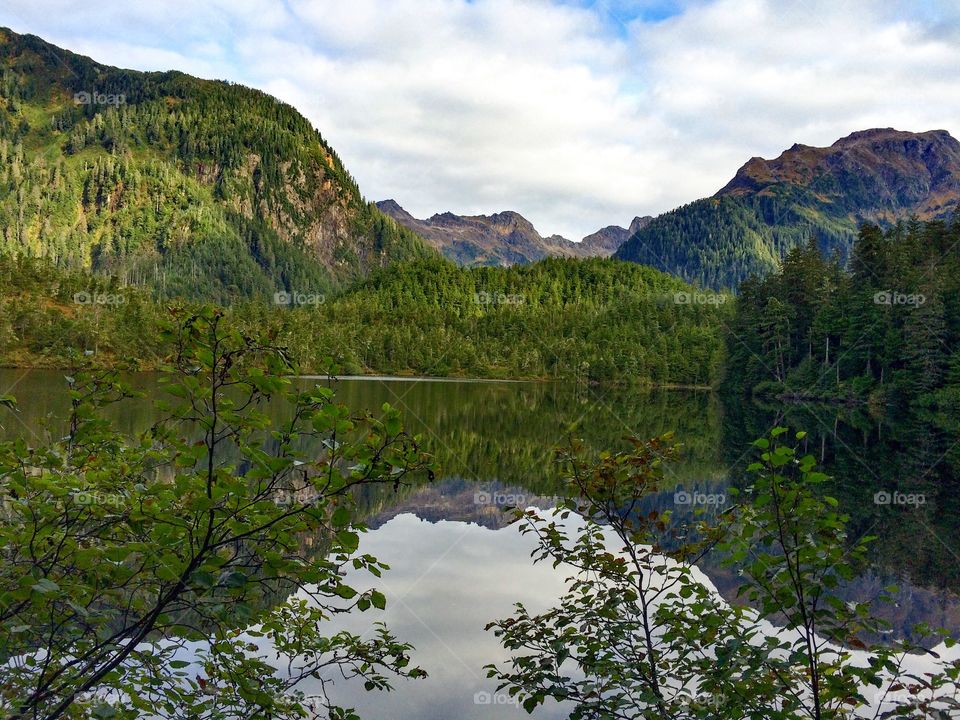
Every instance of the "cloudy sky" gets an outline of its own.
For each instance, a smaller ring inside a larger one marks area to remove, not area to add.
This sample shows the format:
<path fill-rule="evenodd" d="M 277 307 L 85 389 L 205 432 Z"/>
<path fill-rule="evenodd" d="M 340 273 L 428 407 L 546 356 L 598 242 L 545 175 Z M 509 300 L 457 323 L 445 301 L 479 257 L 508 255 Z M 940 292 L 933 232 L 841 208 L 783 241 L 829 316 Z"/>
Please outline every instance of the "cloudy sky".
<path fill-rule="evenodd" d="M 795 142 L 824 146 L 854 130 L 880 126 L 919 131 L 943 127 L 960 138 L 960 9 L 952 0 L 907 2 L 862 0 L 599 0 L 595 2 L 524 0 L 107 0 L 82 4 L 65 0 L 3 0 L 0 23 L 111 64 L 145 70 L 178 69 L 204 77 L 228 79 L 265 90 L 289 102 L 310 118 L 341 155 L 369 199 L 394 198 L 419 218 L 438 212 L 486 213 L 513 208 L 528 217 L 543 234 L 559 233 L 577 239 L 605 224 L 627 224 L 635 214 L 654 214 L 717 191 L 750 156 L 774 157 Z"/>

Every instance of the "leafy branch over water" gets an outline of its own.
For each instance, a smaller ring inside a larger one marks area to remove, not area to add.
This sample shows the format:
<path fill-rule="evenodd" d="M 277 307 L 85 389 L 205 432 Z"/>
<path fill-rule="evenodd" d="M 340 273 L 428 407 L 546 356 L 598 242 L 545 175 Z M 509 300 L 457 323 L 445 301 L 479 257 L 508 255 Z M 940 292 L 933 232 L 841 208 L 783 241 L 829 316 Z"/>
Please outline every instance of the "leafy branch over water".
<path fill-rule="evenodd" d="M 323 624 L 334 614 L 384 608 L 385 598 L 378 590 L 359 592 L 343 581 L 347 567 L 379 576 L 386 566 L 358 550 L 361 526 L 353 520 L 351 492 L 370 483 L 397 486 L 413 476 L 433 474 L 417 440 L 402 429 L 398 412 L 385 405 L 383 417 L 350 414 L 324 386 L 294 393 L 287 376 L 294 371 L 282 350 L 226 326 L 219 310 L 177 316 L 166 339 L 177 348 L 173 364 L 165 370 L 171 403 L 164 406 L 164 417 L 133 440 L 115 431 L 101 413 L 108 403 L 129 396 L 131 390 L 110 371 L 79 374 L 70 379 L 71 410 L 68 436 L 46 447 L 31 447 L 23 440 L 0 444 L 0 545 L 4 553 L 0 574 L 0 636 L 4 677 L 0 705 L 11 718 L 99 717 L 300 718 L 314 712 L 331 717 L 353 717 L 351 712 L 334 707 L 324 692 L 332 676 L 362 677 L 368 689 L 389 690 L 391 677 L 422 677 L 424 672 L 410 664 L 410 648 L 377 623 L 364 637 L 341 631 L 326 637 Z M 288 399 L 291 411 L 282 422 L 272 424 L 260 406 L 277 395 Z M 322 693 L 310 699 L 294 688 L 304 677 L 320 678 Z M 323 551 L 309 551 L 303 537 L 315 538 Z"/>
<path fill-rule="evenodd" d="M 294 392 L 287 376 L 294 370 L 284 350 L 230 326 L 220 311 L 178 314 L 164 341 L 174 346 L 163 418 L 132 441 L 114 430 L 102 411 L 132 391 L 109 370 L 74 375 L 70 386 L 71 409 L 67 437 L 41 448 L 21 440 L 0 445 L 5 562 L 0 571 L 0 626 L 4 666 L 3 709 L 13 717 L 138 717 L 147 714 L 204 718 L 354 716 L 319 697 L 305 698 L 296 687 L 302 678 L 361 675 L 370 689 L 387 689 L 392 677 L 420 677 L 410 660 L 410 647 L 378 625 L 367 635 L 323 634 L 324 622 L 335 613 L 382 608 L 386 599 L 377 591 L 359 593 L 342 580 L 347 567 L 379 574 L 385 567 L 360 551 L 351 493 L 363 487 L 392 487 L 431 473 L 431 464 L 390 407 L 381 418 L 351 414 L 322 386 Z M 561 606 L 536 616 L 519 607 L 515 617 L 491 625 L 517 657 L 509 668 L 490 668 L 532 710 L 549 698 L 574 702 L 573 718 L 850 718 L 867 716 L 874 690 L 900 703 L 896 717 L 924 717 L 950 702 L 960 668 L 949 665 L 939 677 L 925 677 L 901 664 L 911 646 L 865 646 L 870 630 L 882 629 L 862 606 L 834 602 L 832 592 L 863 560 L 864 540 L 847 547 L 847 516 L 817 490 L 825 477 L 777 431 L 757 444 L 760 460 L 749 468 L 753 483 L 739 505 L 697 518 L 648 500 L 676 486 L 666 473 L 678 456 L 671 437 L 635 442 L 632 450 L 591 459 L 578 444 L 561 454 L 572 491 L 557 519 L 521 512 L 523 527 L 540 539 L 538 558 L 578 568 Z M 694 563 L 712 549 L 743 574 L 749 607 L 724 603 Z M 270 414 L 264 403 L 285 396 L 289 413 Z M 786 623 L 792 629 L 771 635 L 769 622 Z M 610 551 L 611 536 L 623 551 Z"/>
<path fill-rule="evenodd" d="M 634 450 L 590 460 L 578 445 L 560 455 L 568 471 L 571 494 L 551 517 L 534 510 L 516 511 L 523 531 L 537 537 L 534 559 L 570 569 L 567 592 L 557 606 L 537 615 L 518 604 L 514 616 L 489 624 L 513 658 L 503 666 L 490 665 L 487 672 L 532 712 L 548 700 L 570 703 L 570 718 L 745 718 L 789 720 L 885 717 L 912 718 L 951 717 L 958 709 L 960 661 L 942 662 L 934 674 L 910 668 L 910 654 L 925 651 L 905 643 L 867 645 L 864 638 L 886 627 L 870 616 L 867 604 L 841 602 L 831 593 L 862 564 L 870 538 L 847 542 L 847 516 L 839 511 L 837 501 L 816 491 L 827 477 L 816 468 L 815 459 L 783 441 L 787 429 L 778 428 L 756 442 L 759 459 L 749 467 L 754 482 L 739 503 L 693 525 L 675 520 L 675 510 L 648 510 L 650 497 L 666 489 L 664 467 L 676 453 L 670 437 L 635 443 Z M 721 553 L 725 563 L 740 569 L 747 605 L 725 603 L 694 563 L 711 549 Z"/>

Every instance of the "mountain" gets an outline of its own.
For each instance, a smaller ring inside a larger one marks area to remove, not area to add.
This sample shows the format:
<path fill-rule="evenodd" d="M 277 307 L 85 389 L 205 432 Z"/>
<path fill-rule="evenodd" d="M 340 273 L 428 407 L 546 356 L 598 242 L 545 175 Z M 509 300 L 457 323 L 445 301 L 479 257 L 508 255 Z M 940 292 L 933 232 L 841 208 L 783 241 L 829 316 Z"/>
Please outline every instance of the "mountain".
<path fill-rule="evenodd" d="M 827 254 L 836 251 L 846 259 L 860 224 L 870 222 L 885 226 L 913 217 L 924 220 L 950 217 L 960 202 L 960 143 L 944 130 L 913 133 L 886 128 L 856 132 L 824 148 L 796 144 L 775 159 L 751 158 L 717 194 L 660 215 L 625 242 L 614 255 L 618 258 L 648 264 L 708 287 L 734 287 L 750 274 L 765 274 L 775 269 L 787 251 L 813 237 Z"/>
<path fill-rule="evenodd" d="M 33 37 L 0 28 L 0 253 L 45 256 L 60 265 L 116 275 L 124 282 L 151 285 L 161 296 L 184 295 L 217 300 L 270 294 L 278 290 L 321 292 L 366 275 L 371 269 L 398 260 L 433 254 L 421 240 L 367 203 L 338 156 L 311 123 L 292 107 L 264 93 L 235 84 L 200 79 L 178 72 L 139 72 L 106 66 Z"/>
<path fill-rule="evenodd" d="M 463 266 L 497 265 L 502 266 L 530 263 L 550 256 L 571 257 L 608 257 L 631 235 L 638 231 L 650 218 L 635 218 L 629 229 L 613 226 L 606 227 L 577 243 L 557 235 L 543 237 L 527 219 L 515 212 L 507 211 L 491 215 L 461 216 L 448 212 L 437 214 L 425 220 L 416 219 L 393 199 L 376 203 L 379 209 L 398 223 L 423 237 L 429 244 L 448 258 Z"/>
<path fill-rule="evenodd" d="M 586 247 L 596 248 L 605 252 L 597 252 L 597 256 L 606 253 L 611 255 L 628 239 L 639 231 L 654 219 L 650 216 L 638 217 L 633 220 L 628 228 L 613 225 L 605 227 L 583 238 L 580 245 Z"/>

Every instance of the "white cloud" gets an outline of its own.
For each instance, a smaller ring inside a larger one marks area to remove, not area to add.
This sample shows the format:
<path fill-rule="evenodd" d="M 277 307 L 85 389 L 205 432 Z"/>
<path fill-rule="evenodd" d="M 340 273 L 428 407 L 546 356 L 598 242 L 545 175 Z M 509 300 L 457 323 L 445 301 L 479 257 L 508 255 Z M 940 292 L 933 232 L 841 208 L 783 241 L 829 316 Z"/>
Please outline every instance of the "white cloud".
<path fill-rule="evenodd" d="M 655 213 L 718 190 L 749 156 L 772 156 L 794 143 L 827 144 L 854 130 L 874 126 L 960 131 L 960 54 L 957 11 L 933 4 L 751 0 L 690 1 L 678 14 L 653 22 L 639 13 L 665 14 L 661 3 L 552 4 L 541 0 L 318 0 L 135 3 L 105 0 L 78 13 L 66 0 L 6 0 L 0 22 L 110 63 L 144 69 L 177 68 L 205 76 L 231 79 L 260 87 L 294 104 L 317 124 L 372 200 L 393 196 L 417 216 L 445 210 L 467 213 L 514 209 L 529 217 L 542 232 L 579 237 L 607 223 L 625 224 L 636 214 Z"/>

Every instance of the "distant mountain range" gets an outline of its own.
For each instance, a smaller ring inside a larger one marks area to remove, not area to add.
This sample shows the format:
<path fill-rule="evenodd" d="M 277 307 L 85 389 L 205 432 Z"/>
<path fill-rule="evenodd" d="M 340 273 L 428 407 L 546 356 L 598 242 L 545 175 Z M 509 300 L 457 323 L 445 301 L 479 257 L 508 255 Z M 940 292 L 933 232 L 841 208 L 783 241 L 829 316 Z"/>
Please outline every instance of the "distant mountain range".
<path fill-rule="evenodd" d="M 846 255 L 860 223 L 950 217 L 960 203 L 960 144 L 944 130 L 916 133 L 879 129 L 856 132 L 825 148 L 795 145 L 773 160 L 752 157 L 717 194 L 655 217 L 636 217 L 628 228 L 611 225 L 576 242 L 557 236 L 544 237 L 516 211 L 467 217 L 445 212 L 420 221 L 394 202 L 368 203 L 333 149 L 301 113 L 265 93 L 233 84 L 199 79 L 179 72 L 145 73 L 106 66 L 33 37 L 0 28 L 0 253 L 45 256 L 62 265 L 115 275 L 125 282 L 150 285 L 162 296 L 190 296 L 219 301 L 290 291 L 313 293 L 341 288 L 394 261 L 442 255 L 464 266 L 515 265 L 552 257 L 614 257 L 650 265 L 706 287 L 732 288 L 750 274 L 770 272 L 789 249 L 815 237 L 825 251 Z"/>
<path fill-rule="evenodd" d="M 341 286 L 395 260 L 435 255 L 422 240 L 368 204 L 339 158 L 309 121 L 293 108 L 260 91 L 225 82 L 202 80 L 179 72 L 145 73 L 106 66 L 31 36 L 0 29 L 0 252 L 50 257 L 59 264 L 113 274 L 129 282 L 153 285 L 161 295 L 184 295 L 224 301 L 237 297 L 262 296 L 283 290 L 314 293 Z"/>
<path fill-rule="evenodd" d="M 734 288 L 749 275 L 773 271 L 788 250 L 814 237 L 825 252 L 846 256 L 863 221 L 889 225 L 899 220 L 948 218 L 960 205 L 960 143 L 943 130 L 915 133 L 886 129 L 873 129 L 854 133 L 825 148 L 796 144 L 775 159 L 751 158 L 715 196 L 699 200 L 656 217 L 636 217 L 629 228 L 608 226 L 577 243 L 559 236 L 542 237 L 524 216 L 508 211 L 490 215 L 462 216 L 447 212 L 418 220 L 391 199 L 376 204 L 381 211 L 425 239 L 434 249 L 461 265 L 508 265 L 533 262 L 548 256 L 608 256 L 646 264 L 709 288 Z"/>
<path fill-rule="evenodd" d="M 447 212 L 435 215 L 425 220 L 415 218 L 394 200 L 377 202 L 378 209 L 405 227 L 415 232 L 446 257 L 463 266 L 505 266 L 534 262 L 549 256 L 572 257 L 606 257 L 612 255 L 620 245 L 651 221 L 651 217 L 636 217 L 628 228 L 611 225 L 575 242 L 558 235 L 543 237 L 527 219 L 512 210 L 491 215 L 463 216 Z"/>
<path fill-rule="evenodd" d="M 699 200 L 659 216 L 628 239 L 614 254 L 617 258 L 644 263 L 708 287 L 734 287 L 751 273 L 763 274 L 775 268 L 786 251 L 814 236 L 823 250 L 847 255 L 860 224 L 866 221 L 887 225 L 906 218 L 933 219 L 951 217 L 960 203 L 960 143 L 944 130 L 914 133 L 887 128 L 856 132 L 824 148 L 796 144 L 772 161 L 754 156 L 714 197 Z"/>

